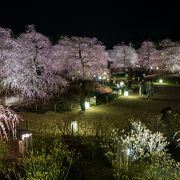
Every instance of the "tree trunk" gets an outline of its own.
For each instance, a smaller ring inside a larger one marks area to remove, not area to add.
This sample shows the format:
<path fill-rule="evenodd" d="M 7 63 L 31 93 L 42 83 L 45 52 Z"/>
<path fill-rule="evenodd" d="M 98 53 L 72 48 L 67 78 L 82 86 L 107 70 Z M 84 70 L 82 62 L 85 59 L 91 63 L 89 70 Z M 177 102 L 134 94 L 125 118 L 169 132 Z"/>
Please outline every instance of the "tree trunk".
<path fill-rule="evenodd" d="M 37 102 L 35 105 L 35 111 L 37 112 L 38 111 Z"/>

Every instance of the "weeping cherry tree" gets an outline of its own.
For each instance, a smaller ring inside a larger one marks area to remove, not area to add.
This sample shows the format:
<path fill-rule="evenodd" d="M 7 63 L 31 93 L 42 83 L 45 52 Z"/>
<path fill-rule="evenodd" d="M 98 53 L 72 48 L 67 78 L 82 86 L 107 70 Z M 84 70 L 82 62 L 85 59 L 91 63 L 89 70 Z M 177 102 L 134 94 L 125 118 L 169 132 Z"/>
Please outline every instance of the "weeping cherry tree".
<path fill-rule="evenodd" d="M 17 89 L 21 93 L 23 97 L 45 99 L 51 97 L 55 94 L 59 92 L 63 92 L 68 82 L 60 76 L 56 74 L 52 71 L 52 66 L 49 66 L 51 59 L 49 56 L 52 45 L 48 38 L 41 34 L 36 31 L 33 25 L 27 26 L 27 32 L 23 33 L 15 40 L 15 44 L 11 51 L 7 53 L 8 58 L 6 58 L 6 62 L 4 64 L 4 70 L 5 68 L 3 83 L 4 86 L 11 89 Z"/>
<path fill-rule="evenodd" d="M 137 64 L 138 57 L 136 51 L 132 46 L 128 46 L 123 43 L 120 45 L 114 46 L 112 50 L 109 50 L 109 52 L 110 58 L 112 62 L 111 69 L 114 69 L 119 70 L 135 66 L 136 62 Z"/>
<path fill-rule="evenodd" d="M 107 68 L 108 58 L 108 54 L 106 51 L 105 46 L 103 46 L 101 42 L 96 39 L 97 38 L 78 37 L 72 36 L 74 37 L 62 37 L 59 41 L 59 50 L 63 48 L 64 50 L 64 56 L 63 54 L 64 60 L 64 68 L 68 74 L 69 76 L 84 80 L 89 79 L 93 79 L 95 76 L 102 75 L 104 72 L 107 76 L 108 72 Z"/>
<path fill-rule="evenodd" d="M 6 139 L 7 141 L 11 136 L 14 139 L 16 139 L 16 129 L 17 125 L 21 120 L 22 122 L 22 118 L 17 114 L 9 108 L 7 107 L 3 107 L 1 104 L 0 107 L 0 140 Z"/>

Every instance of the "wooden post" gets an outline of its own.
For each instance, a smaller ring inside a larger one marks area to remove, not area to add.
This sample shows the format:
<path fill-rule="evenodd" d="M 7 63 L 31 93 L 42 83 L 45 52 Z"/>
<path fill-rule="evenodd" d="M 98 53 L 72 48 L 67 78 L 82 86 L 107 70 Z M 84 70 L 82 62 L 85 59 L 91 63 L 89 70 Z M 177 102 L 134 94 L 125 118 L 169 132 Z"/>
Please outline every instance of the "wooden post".
<path fill-rule="evenodd" d="M 97 105 L 97 101 L 96 96 L 94 96 L 94 100 L 95 106 Z"/>
<path fill-rule="evenodd" d="M 122 165 L 128 165 L 128 149 L 126 148 L 122 148 L 120 144 L 118 142 L 117 147 L 116 160 L 119 161 L 119 166 L 121 169 Z"/>
<path fill-rule="evenodd" d="M 56 112 L 57 111 L 57 107 L 55 103 L 53 104 L 54 106 L 54 111 Z"/>
<path fill-rule="evenodd" d="M 19 142 L 18 140 L 19 152 L 20 154 L 24 155 L 25 153 L 25 146 L 24 141 L 20 140 Z"/>
<path fill-rule="evenodd" d="M 28 131 L 29 127 L 29 123 L 26 119 L 25 123 L 26 121 L 26 128 Z"/>

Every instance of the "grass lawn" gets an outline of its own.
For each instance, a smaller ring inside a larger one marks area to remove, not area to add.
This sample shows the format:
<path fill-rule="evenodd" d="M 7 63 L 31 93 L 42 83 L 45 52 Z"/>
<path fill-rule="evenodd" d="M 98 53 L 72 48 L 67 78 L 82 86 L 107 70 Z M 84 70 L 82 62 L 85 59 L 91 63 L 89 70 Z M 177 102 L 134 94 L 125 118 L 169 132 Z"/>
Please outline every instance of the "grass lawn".
<path fill-rule="evenodd" d="M 101 179 L 108 180 L 113 179 L 112 174 L 112 168 L 105 156 L 100 146 L 94 138 L 102 136 L 107 138 L 111 133 L 113 128 L 125 129 L 129 127 L 129 123 L 128 119 L 133 118 L 144 121 L 146 118 L 146 121 L 156 121 L 156 118 L 152 119 L 153 116 L 161 116 L 160 112 L 163 108 L 170 107 L 179 114 L 180 112 L 180 95 L 179 97 L 180 88 L 179 86 L 175 86 L 155 85 L 155 92 L 153 101 L 146 98 L 140 100 L 137 93 L 132 93 L 127 97 L 121 97 L 118 99 L 105 104 L 94 106 L 82 113 L 78 110 L 71 112 L 58 113 L 52 112 L 41 113 L 21 112 L 19 113 L 25 121 L 19 124 L 19 128 L 26 128 L 27 122 L 29 130 L 33 132 L 33 135 L 37 135 L 41 136 L 45 133 L 50 135 L 55 133 L 60 134 L 65 133 L 64 140 L 70 147 L 80 152 L 80 156 L 78 160 L 72 168 L 70 172 L 70 177 L 75 180 L 82 179 Z M 75 135 L 77 136 L 69 136 L 71 133 L 70 127 L 71 121 L 73 121 L 76 120 L 78 125 L 78 131 Z M 38 143 L 39 147 L 41 144 L 40 140 Z"/>
<path fill-rule="evenodd" d="M 175 121 L 172 121 L 171 125 L 164 127 L 168 130 L 163 134 L 170 139 L 174 133 L 180 129 L 180 95 L 179 97 L 180 89 L 180 84 L 166 84 L 166 82 L 162 84 L 154 83 L 154 96 L 152 100 L 150 100 L 145 97 L 141 100 L 138 96 L 138 92 L 130 92 L 128 97 L 121 96 L 117 99 L 100 105 L 94 106 L 82 113 L 79 112 L 80 108 L 73 111 L 63 112 L 55 112 L 51 111 L 35 113 L 36 112 L 18 112 L 24 120 L 18 126 L 19 129 L 27 129 L 32 132 L 32 138 L 33 146 L 39 149 L 46 147 L 50 148 L 53 141 L 59 139 L 66 143 L 69 150 L 73 150 L 75 153 L 76 162 L 73 164 L 69 173 L 69 179 L 77 180 L 81 179 L 92 180 L 100 179 L 109 180 L 113 179 L 113 169 L 111 164 L 105 155 L 105 150 L 101 147 L 101 142 L 107 151 L 108 141 L 113 129 L 118 128 L 119 130 L 128 129 L 130 124 L 129 119 L 139 120 L 145 123 L 147 127 L 153 131 L 160 131 L 164 132 L 163 129 L 159 129 L 158 121 L 161 117 L 160 111 L 165 108 L 170 107 L 172 108 L 173 112 L 177 114 Z M 77 121 L 77 131 L 72 133 L 71 126 L 71 121 Z M 77 98 L 75 102 L 78 102 L 78 96 L 72 98 Z M 67 105 L 69 103 L 65 101 Z M 56 105 L 62 105 L 61 103 Z M 173 123 L 177 121 L 179 123 Z"/>
<path fill-rule="evenodd" d="M 67 132 L 70 128 L 70 122 L 74 120 L 78 122 L 79 133 L 88 133 L 92 134 L 97 133 L 96 131 L 102 130 L 107 132 L 111 130 L 116 127 L 120 129 L 124 129 L 128 124 L 128 119 L 132 117 L 136 118 L 140 118 L 144 117 L 143 114 L 154 115 L 160 115 L 160 111 L 164 108 L 169 107 L 178 112 L 180 112 L 180 102 L 179 104 L 180 98 L 179 94 L 180 90 L 180 87 L 175 86 L 155 85 L 155 92 L 153 100 L 148 100 L 147 98 L 139 99 L 137 94 L 131 93 L 129 97 L 121 97 L 117 100 L 105 104 L 97 105 L 99 106 L 94 106 L 89 109 L 84 113 L 79 113 L 78 111 L 61 113 L 48 112 L 44 113 L 38 113 L 22 112 L 20 113 L 25 121 L 29 121 L 29 130 L 40 132 L 43 131 L 52 131 L 52 132 L 65 130 L 63 131 Z M 25 127 L 26 123 L 24 122 L 20 124 L 20 127 Z"/>

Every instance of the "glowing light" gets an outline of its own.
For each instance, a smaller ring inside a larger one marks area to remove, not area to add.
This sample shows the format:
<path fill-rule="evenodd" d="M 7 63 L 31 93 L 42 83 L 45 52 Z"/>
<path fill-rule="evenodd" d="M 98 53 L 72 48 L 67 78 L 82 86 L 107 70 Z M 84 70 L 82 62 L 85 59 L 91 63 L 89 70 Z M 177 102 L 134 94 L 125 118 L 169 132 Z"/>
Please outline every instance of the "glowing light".
<path fill-rule="evenodd" d="M 90 107 L 90 103 L 89 102 L 85 102 L 85 109 L 89 109 Z"/>
<path fill-rule="evenodd" d="M 160 67 L 156 67 L 156 70 L 160 69 L 158 68 Z"/>
<path fill-rule="evenodd" d="M 71 124 L 71 131 L 73 132 L 77 132 L 78 128 L 77 123 L 77 121 L 72 121 Z"/>
<path fill-rule="evenodd" d="M 121 87 L 119 85 L 119 84 L 116 84 L 117 88 Z"/>
<path fill-rule="evenodd" d="M 130 149 L 127 149 L 127 154 L 129 157 L 130 153 Z"/>
<path fill-rule="evenodd" d="M 176 67 L 173 66 L 172 68 L 174 69 Z"/>
<path fill-rule="evenodd" d="M 107 75 L 107 73 L 105 72 L 102 74 Z"/>
<path fill-rule="evenodd" d="M 104 77 L 103 75 L 103 79 L 106 79 L 105 75 Z"/>
<path fill-rule="evenodd" d="M 163 82 L 162 78 L 161 80 L 160 78 L 159 83 L 162 84 Z"/>
<path fill-rule="evenodd" d="M 120 86 L 123 86 L 124 84 L 125 83 L 121 81 L 120 84 Z"/>
<path fill-rule="evenodd" d="M 22 134 L 22 140 L 25 140 L 25 138 L 28 138 L 32 136 L 32 133 L 25 133 L 27 134 Z"/>
<path fill-rule="evenodd" d="M 101 80 L 103 78 L 100 76 L 98 76 L 98 79 Z"/>
<path fill-rule="evenodd" d="M 124 91 L 124 96 L 128 97 L 127 96 L 129 95 L 128 91 Z"/>
<path fill-rule="evenodd" d="M 152 65 L 150 68 L 151 69 L 153 69 Z"/>

